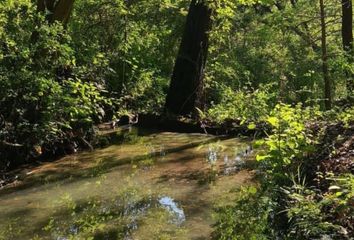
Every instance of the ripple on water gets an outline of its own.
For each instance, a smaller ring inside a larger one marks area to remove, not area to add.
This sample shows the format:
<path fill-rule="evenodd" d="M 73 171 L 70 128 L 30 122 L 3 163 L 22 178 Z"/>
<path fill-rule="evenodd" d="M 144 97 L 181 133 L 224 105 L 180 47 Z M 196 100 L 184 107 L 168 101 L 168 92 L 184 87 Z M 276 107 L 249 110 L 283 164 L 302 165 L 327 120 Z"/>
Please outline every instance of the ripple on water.
<path fill-rule="evenodd" d="M 179 237 L 174 239 L 207 239 L 211 231 L 213 205 L 227 204 L 232 200 L 235 187 L 246 184 L 251 175 L 246 171 L 242 171 L 252 155 L 252 149 L 247 142 L 236 138 L 224 139 L 198 134 L 158 133 L 130 139 L 140 140 L 112 146 L 87 153 L 79 153 L 73 156 L 68 156 L 58 161 L 40 166 L 32 170 L 25 180 L 37 184 L 9 194 L 0 194 L 0 239 L 3 229 L 8 229 L 7 224 L 11 219 L 15 219 L 15 225 L 23 227 L 23 232 L 18 233 L 14 239 L 24 239 L 32 234 L 59 240 L 71 239 L 67 235 L 76 237 L 83 234 L 85 230 L 77 220 L 95 218 L 97 227 L 105 227 L 102 237 L 110 234 L 109 230 L 122 230 L 126 237 L 121 239 L 157 239 L 155 234 L 188 235 L 184 238 Z M 42 231 L 52 217 L 55 221 L 53 228 L 46 232 Z M 68 202 L 59 200 L 66 194 L 72 199 Z M 71 203 L 78 208 L 72 215 Z M 88 211 L 80 211 L 81 206 L 88 206 Z M 41 185 L 40 182 L 44 177 L 50 179 Z M 209 176 L 215 173 L 215 179 Z M 213 181 L 207 181 L 210 177 Z"/>

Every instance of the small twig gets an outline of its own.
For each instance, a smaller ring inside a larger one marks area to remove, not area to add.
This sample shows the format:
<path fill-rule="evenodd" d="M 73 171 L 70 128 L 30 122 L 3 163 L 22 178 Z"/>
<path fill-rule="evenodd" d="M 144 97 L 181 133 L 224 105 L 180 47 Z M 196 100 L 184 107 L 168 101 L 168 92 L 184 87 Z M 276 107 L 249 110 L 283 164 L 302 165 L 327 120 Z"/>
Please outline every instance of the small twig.
<path fill-rule="evenodd" d="M 11 143 L 6 141 L 2 141 L 2 145 L 3 144 L 7 146 L 16 147 L 24 147 L 24 145 L 15 143 Z"/>
<path fill-rule="evenodd" d="M 86 140 L 82 137 L 80 138 L 85 145 L 86 143 L 86 145 L 92 152 L 94 150 L 93 146 Z"/>

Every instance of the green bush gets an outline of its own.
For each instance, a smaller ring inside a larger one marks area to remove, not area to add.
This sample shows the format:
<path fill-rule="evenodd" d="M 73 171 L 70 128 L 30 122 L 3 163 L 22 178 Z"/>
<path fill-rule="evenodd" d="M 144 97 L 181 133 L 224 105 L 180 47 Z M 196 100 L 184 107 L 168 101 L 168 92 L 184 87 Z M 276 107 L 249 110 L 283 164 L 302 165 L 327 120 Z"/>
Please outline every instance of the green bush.
<path fill-rule="evenodd" d="M 248 122 L 260 122 L 265 120 L 271 110 L 273 105 L 275 101 L 275 95 L 270 92 L 271 85 L 267 85 L 253 91 L 240 91 L 242 90 L 235 91 L 230 88 L 231 87 L 221 86 L 219 91 L 220 91 L 221 98 L 220 102 L 211 106 L 205 115 L 206 118 L 221 123 L 229 119 L 241 121 L 241 124 Z"/>
<path fill-rule="evenodd" d="M 335 239 L 346 239 L 351 229 L 351 223 L 354 210 L 351 205 L 354 194 L 354 180 L 353 175 L 346 175 L 335 177 L 328 173 L 327 179 L 330 184 L 327 190 L 323 194 L 319 189 L 307 187 L 304 181 L 299 181 L 294 178 L 292 186 L 282 189 L 288 198 L 286 211 L 289 221 L 289 227 L 287 235 L 288 239 L 319 239 L 325 235 L 330 236 Z"/>
<path fill-rule="evenodd" d="M 294 107 L 284 104 L 278 104 L 270 114 L 266 121 L 272 126 L 272 132 L 263 140 L 258 141 L 257 144 L 265 147 L 265 150 L 257 155 L 257 161 L 263 161 L 270 167 L 271 173 L 275 176 L 278 174 L 287 178 L 286 174 L 297 169 L 303 162 L 304 157 L 305 157 L 314 150 L 314 146 L 317 141 L 316 137 L 308 127 L 309 122 L 317 117 L 319 117 L 320 113 L 316 108 L 303 108 L 301 103 Z"/>
<path fill-rule="evenodd" d="M 45 146 L 48 151 L 53 150 L 53 145 L 67 141 L 75 137 L 85 137 L 92 125 L 94 119 L 99 118 L 100 108 L 104 105 L 110 103 L 101 94 L 95 83 L 81 78 L 80 74 L 87 66 L 76 66 L 75 54 L 71 46 L 71 39 L 62 25 L 58 23 L 49 25 L 43 15 L 37 13 L 36 9 L 30 0 L 23 0 L 19 1 L 7 1 L 0 3 L 0 29 L 2 29 L 0 36 L 0 115 L 2 120 L 0 132 L 0 153 L 2 165 L 7 165 L 16 159 L 16 152 L 20 155 L 20 161 L 24 161 L 28 158 L 40 154 Z"/>
<path fill-rule="evenodd" d="M 240 190 L 238 199 L 235 204 L 218 210 L 218 217 L 215 229 L 215 239 L 272 239 L 276 236 L 280 239 L 320 239 L 326 236 L 335 239 L 346 239 L 352 234 L 353 198 L 353 174 L 338 176 L 328 173 L 323 176 L 318 173 L 310 173 L 311 169 L 315 169 L 317 162 L 314 155 L 319 139 L 322 134 L 320 121 L 323 115 L 316 106 L 304 108 L 301 104 L 294 106 L 283 104 L 278 104 L 266 119 L 272 130 L 265 139 L 256 142 L 263 147 L 259 150 L 257 157 L 261 171 L 261 185 L 258 191 L 250 191 Z M 312 175 L 318 176 L 313 180 Z M 304 170 L 303 174 L 300 169 Z"/>

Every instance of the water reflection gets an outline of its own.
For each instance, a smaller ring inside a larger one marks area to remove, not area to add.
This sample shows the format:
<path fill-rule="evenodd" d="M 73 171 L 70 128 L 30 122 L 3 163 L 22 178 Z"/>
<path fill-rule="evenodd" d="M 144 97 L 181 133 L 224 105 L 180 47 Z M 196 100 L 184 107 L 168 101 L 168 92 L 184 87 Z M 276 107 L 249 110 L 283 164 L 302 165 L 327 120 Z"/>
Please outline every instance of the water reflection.
<path fill-rule="evenodd" d="M 165 196 L 165 197 L 160 198 L 158 201 L 162 206 L 174 215 L 174 223 L 178 224 L 179 225 L 183 223 L 186 219 L 183 209 L 179 208 L 173 199 L 170 197 Z"/>
<path fill-rule="evenodd" d="M 208 239 L 213 222 L 212 217 L 212 210 L 215 204 L 230 203 L 233 196 L 232 192 L 236 187 L 247 183 L 252 176 L 249 172 L 243 171 L 252 151 L 249 143 L 235 139 L 221 139 L 199 134 L 159 133 L 142 136 L 134 136 L 133 131 L 125 135 L 126 143 L 115 145 L 88 153 L 80 153 L 74 156 L 68 156 L 57 162 L 47 164 L 31 170 L 27 178 L 38 182 L 38 185 L 7 193 L 0 194 L 0 240 L 5 223 L 20 216 L 16 226 L 23 226 L 24 230 L 12 239 L 28 239 L 37 234 L 43 239 L 80 239 L 88 239 L 89 235 L 102 236 L 93 239 L 137 239 L 141 240 L 160 239 L 159 236 L 174 236 L 178 233 L 187 237 L 162 238 L 165 239 Z M 51 229 L 43 233 L 43 227 L 47 226 L 51 219 L 55 220 Z M 71 200 L 65 204 L 58 202 L 67 193 Z M 50 179 L 44 183 L 40 179 Z"/>
<path fill-rule="evenodd" d="M 223 167 L 222 174 L 227 175 L 233 174 L 245 168 L 246 162 L 253 153 L 253 149 L 251 145 L 247 145 L 245 148 L 236 147 L 234 153 L 230 154 L 228 150 L 224 148 L 224 146 L 219 143 L 215 144 L 209 144 L 206 155 L 206 160 L 210 166 L 212 171 L 216 174 L 217 171 L 216 166 L 218 165 L 218 161 L 223 157 Z"/>
<path fill-rule="evenodd" d="M 223 170 L 224 175 L 229 175 L 234 173 L 244 168 L 246 163 L 246 159 L 251 155 L 253 154 L 253 150 L 251 145 L 248 145 L 246 148 L 242 149 L 235 149 L 235 151 L 234 156 L 233 156 L 229 158 L 229 155 L 226 154 L 224 157 L 224 172 Z"/>
<path fill-rule="evenodd" d="M 207 156 L 207 162 L 211 165 L 215 165 L 218 159 L 218 152 L 217 148 L 210 146 L 208 147 Z"/>

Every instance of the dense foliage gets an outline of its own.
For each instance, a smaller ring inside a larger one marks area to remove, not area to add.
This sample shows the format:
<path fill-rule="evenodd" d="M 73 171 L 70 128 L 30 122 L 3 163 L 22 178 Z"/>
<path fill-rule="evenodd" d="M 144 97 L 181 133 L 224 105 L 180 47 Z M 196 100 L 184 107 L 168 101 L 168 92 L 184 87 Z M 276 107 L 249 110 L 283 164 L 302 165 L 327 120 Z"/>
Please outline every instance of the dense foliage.
<path fill-rule="evenodd" d="M 353 233 L 352 221 L 354 212 L 353 203 L 354 190 L 353 186 L 352 159 L 341 158 L 343 148 L 352 148 L 353 120 L 352 115 L 349 121 L 341 116 L 348 116 L 344 112 L 352 111 L 352 107 L 338 114 L 324 113 L 313 107 L 304 108 L 300 105 L 293 107 L 289 105 L 279 104 L 269 115 L 267 121 L 271 126 L 271 131 L 264 140 L 257 141 L 255 145 L 263 147 L 259 150 L 257 157 L 260 170 L 259 175 L 261 185 L 258 190 L 252 187 L 240 191 L 241 195 L 234 205 L 221 209 L 215 231 L 215 239 L 272 239 L 278 237 L 282 239 L 348 239 Z M 239 228 L 243 225 L 247 225 L 247 228 Z M 246 230 L 249 228 L 255 231 Z"/>
<path fill-rule="evenodd" d="M 197 72 L 200 82 L 198 99 L 196 111 L 186 115 L 195 117 L 200 122 L 218 126 L 230 121 L 235 125 L 265 132 L 266 137 L 257 143 L 261 148 L 257 158 L 262 179 L 258 189 L 253 187 L 241 190 L 239 200 L 231 206 L 222 209 L 214 233 L 215 239 L 319 239 L 327 236 L 336 239 L 346 239 L 353 235 L 353 201 L 354 193 L 352 141 L 354 116 L 352 84 L 354 74 L 353 47 L 344 45 L 354 41 L 343 34 L 341 1 L 274 0 L 252 1 L 238 0 L 198 1 L 176 0 L 76 0 L 72 9 L 67 9 L 66 21 L 54 17 L 56 13 L 48 9 L 40 10 L 37 4 L 51 1 L 3 0 L 0 4 L 0 172 L 5 171 L 36 159 L 75 152 L 79 148 L 92 148 L 98 124 L 115 120 L 121 116 L 139 113 L 170 116 L 164 107 L 176 56 L 191 65 L 191 60 L 178 50 L 184 31 L 184 27 L 189 10 L 195 5 L 203 5 L 211 16 L 212 27 L 202 34 L 208 37 L 207 52 L 198 57 L 207 59 L 206 64 L 185 73 Z M 339 148 L 346 152 L 341 155 Z"/>
<path fill-rule="evenodd" d="M 102 90 L 94 81 L 90 81 L 85 75 L 88 65 L 79 65 L 76 61 L 75 51 L 73 50 L 71 38 L 66 32 L 61 24 L 48 25 L 43 15 L 38 13 L 35 7 L 30 1 L 9 1 L 0 3 L 1 17 L 1 23 L 0 73 L 1 78 L 0 93 L 1 122 L 0 139 L 1 143 L 0 147 L 1 165 L 8 165 L 11 158 L 12 164 L 16 164 L 29 158 L 38 155 L 43 151 L 57 151 L 52 147 L 57 144 L 61 145 L 65 142 L 70 142 L 72 138 L 89 138 L 89 131 L 94 121 L 101 117 L 99 109 L 110 102 L 102 94 Z M 19 156 L 16 160 L 16 152 L 20 152 Z"/>

